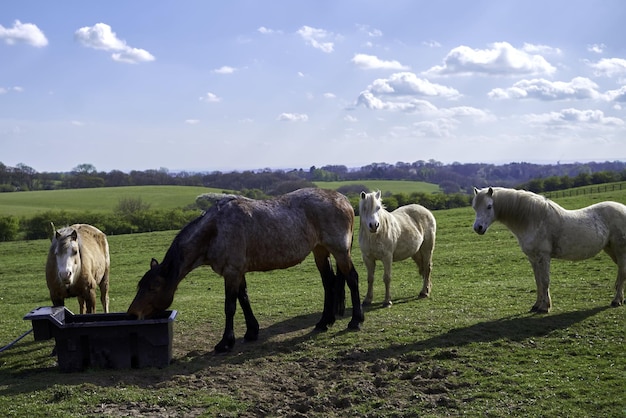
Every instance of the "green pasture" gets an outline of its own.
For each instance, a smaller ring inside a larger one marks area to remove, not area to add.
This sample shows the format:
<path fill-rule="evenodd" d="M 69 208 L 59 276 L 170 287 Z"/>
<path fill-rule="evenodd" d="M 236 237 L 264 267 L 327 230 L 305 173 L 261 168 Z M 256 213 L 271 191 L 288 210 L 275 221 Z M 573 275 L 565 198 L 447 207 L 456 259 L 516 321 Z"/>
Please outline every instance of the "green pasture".
<path fill-rule="evenodd" d="M 346 331 L 350 311 L 326 333 L 312 332 L 322 310 L 322 285 L 311 256 L 295 268 L 247 275 L 251 303 L 261 327 L 259 342 L 242 343 L 245 326 L 239 306 L 234 320 L 238 342 L 231 354 L 214 356 L 212 349 L 221 337 L 224 325 L 223 280 L 208 268 L 198 268 L 180 283 L 172 308 L 179 312 L 174 325 L 173 363 L 164 369 L 96 370 L 68 374 L 59 372 L 51 353 L 55 341 L 34 342 L 31 334 L 0 354 L 0 412 L 10 417 L 191 416 L 253 417 L 268 416 L 370 417 L 509 416 L 626 417 L 626 307 L 610 308 L 617 268 L 604 253 L 582 262 L 553 261 L 551 290 L 554 308 L 549 315 L 527 313 L 535 300 L 535 286 L 531 268 L 510 232 L 497 223 L 482 237 L 472 231 L 474 216 L 470 208 L 434 212 L 439 228 L 434 260 L 432 297 L 423 300 L 416 297 L 422 285 L 412 261 L 395 262 L 392 281 L 393 307 L 380 308 L 384 289 L 379 270 L 375 284 L 374 305 L 366 310 L 361 332 Z M 49 241 L 0 242 L 0 345 L 8 344 L 31 327 L 22 317 L 35 307 L 50 305 L 43 272 Z M 125 311 L 133 297 L 137 282 L 149 266 L 150 257 L 162 258 L 177 231 L 110 236 L 112 270 L 110 295 L 112 312 Z M 365 271 L 356 239 L 353 255 L 360 278 L 361 300 L 366 292 Z M 580 196 L 562 201 L 569 209 L 590 204 L 589 197 Z M 75 299 L 65 303 L 75 313 L 79 308 Z M 611 198 L 626 203 L 624 193 Z"/>
<path fill-rule="evenodd" d="M 0 193 L 0 215 L 28 216 L 47 211 L 57 211 L 64 210 L 70 212 L 82 212 L 86 211 L 97 212 L 112 212 L 122 199 L 131 198 L 141 198 L 144 203 L 151 205 L 151 209 L 161 209 L 166 210 L 178 208 L 194 203 L 197 196 L 204 193 L 213 192 L 221 192 L 221 190 L 202 187 L 186 186 L 131 186 L 127 187 L 113 187 L 82 189 L 77 189 Z"/>
<path fill-rule="evenodd" d="M 405 193 L 410 194 L 415 192 L 427 194 L 441 192 L 440 187 L 436 184 L 417 181 L 393 180 L 354 180 L 356 181 L 314 182 L 318 187 L 322 188 L 335 190 L 342 186 L 355 185 L 362 185 L 367 187 L 370 191 L 381 190 L 384 194 L 388 192 L 395 194 L 396 193 Z"/>

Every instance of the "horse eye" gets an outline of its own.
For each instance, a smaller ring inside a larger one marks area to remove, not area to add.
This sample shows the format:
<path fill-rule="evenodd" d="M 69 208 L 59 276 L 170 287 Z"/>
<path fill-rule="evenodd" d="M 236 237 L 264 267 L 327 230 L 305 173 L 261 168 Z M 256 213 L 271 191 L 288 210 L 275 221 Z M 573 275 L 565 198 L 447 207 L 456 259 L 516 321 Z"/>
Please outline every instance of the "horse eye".
<path fill-rule="evenodd" d="M 492 209 L 492 205 L 490 204 L 488 205 L 487 206 L 487 210 L 491 210 Z"/>

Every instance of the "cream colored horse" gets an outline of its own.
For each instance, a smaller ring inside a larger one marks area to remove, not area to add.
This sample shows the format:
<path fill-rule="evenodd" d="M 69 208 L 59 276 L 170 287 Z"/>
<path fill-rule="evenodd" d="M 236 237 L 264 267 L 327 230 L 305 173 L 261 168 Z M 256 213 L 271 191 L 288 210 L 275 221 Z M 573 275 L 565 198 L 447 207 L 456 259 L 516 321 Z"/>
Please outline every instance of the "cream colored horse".
<path fill-rule="evenodd" d="M 484 234 L 494 221 L 501 221 L 517 238 L 522 250 L 528 258 L 533 268 L 537 289 L 537 301 L 530 310 L 536 312 L 549 312 L 552 305 L 549 289 L 551 258 L 571 260 L 581 260 L 589 258 L 604 250 L 618 266 L 616 285 L 616 293 L 611 305 L 615 307 L 624 304 L 624 284 L 626 277 L 626 205 L 614 202 L 602 202 L 577 210 L 566 210 L 554 202 L 530 192 L 503 188 L 491 187 L 480 190 L 475 188 L 472 206 L 476 213 L 474 229 L 478 234 Z"/>
<path fill-rule="evenodd" d="M 389 213 L 384 207 L 381 200 L 381 191 L 371 193 L 362 192 L 359 207 L 360 223 L 359 242 L 368 277 L 368 290 L 363 305 L 371 304 L 373 297 L 373 286 L 376 260 L 381 260 L 384 268 L 383 279 L 385 286 L 385 298 L 382 306 L 391 306 L 390 286 L 392 266 L 392 262 L 406 259 L 410 257 L 414 260 L 423 279 L 423 287 L 418 297 L 429 297 L 431 290 L 432 255 L 434 250 L 436 234 L 436 221 L 432 213 L 421 205 L 413 204 L 402 206 Z"/>

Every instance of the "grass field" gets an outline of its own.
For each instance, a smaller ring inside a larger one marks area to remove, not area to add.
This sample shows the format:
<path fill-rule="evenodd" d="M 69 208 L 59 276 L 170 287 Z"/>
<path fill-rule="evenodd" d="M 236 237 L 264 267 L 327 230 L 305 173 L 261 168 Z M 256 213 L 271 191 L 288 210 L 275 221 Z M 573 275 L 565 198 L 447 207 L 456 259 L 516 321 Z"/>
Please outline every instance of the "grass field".
<path fill-rule="evenodd" d="M 0 215 L 31 216 L 41 212 L 64 210 L 70 212 L 74 211 L 111 212 L 119 203 L 121 199 L 140 197 L 144 203 L 150 204 L 153 209 L 162 209 L 166 210 L 183 207 L 194 203 L 197 196 L 203 193 L 214 192 L 222 192 L 221 189 L 185 186 L 130 186 L 128 187 L 115 187 L 22 192 L 0 193 Z M 416 192 L 431 193 L 439 191 L 438 186 L 430 183 L 402 181 L 367 180 L 360 182 L 317 182 L 318 187 L 329 189 L 336 189 L 341 186 L 349 184 L 361 184 L 373 190 L 379 189 L 384 192 L 401 193 L 409 193 Z"/>
<path fill-rule="evenodd" d="M 336 190 L 340 187 L 354 184 L 366 186 L 370 191 L 381 190 L 384 194 L 388 192 L 393 193 L 405 193 L 410 194 L 414 192 L 425 193 L 431 193 L 442 192 L 437 184 L 414 181 L 392 180 L 359 180 L 357 181 L 318 182 L 314 182 L 320 188 L 332 189 Z"/>
<path fill-rule="evenodd" d="M 127 187 L 112 187 L 85 189 L 77 189 L 42 191 L 0 193 L 0 215 L 27 216 L 50 210 L 55 211 L 60 210 L 71 211 L 111 212 L 119 204 L 120 199 L 140 197 L 144 203 L 150 204 L 153 209 L 159 208 L 167 210 L 186 206 L 194 203 L 197 196 L 203 193 L 214 192 L 221 192 L 221 190 L 202 187 L 180 186 L 131 186 Z"/>
<path fill-rule="evenodd" d="M 373 307 L 366 309 L 366 319 L 360 332 L 346 332 L 349 313 L 325 333 L 312 333 L 322 309 L 322 286 L 311 257 L 292 269 L 247 275 L 252 307 L 261 325 L 260 341 L 242 343 L 245 326 L 239 307 L 234 320 L 238 342 L 231 354 L 214 356 L 212 350 L 223 332 L 223 280 L 207 268 L 198 268 L 180 283 L 172 308 L 179 311 L 174 327 L 174 360 L 165 369 L 98 370 L 67 374 L 60 373 L 51 354 L 54 341 L 35 342 L 30 335 L 0 355 L 0 410 L 6 416 L 24 417 L 145 416 L 237 416 L 344 417 L 465 416 L 626 417 L 626 353 L 625 342 L 626 308 L 609 308 L 617 269 L 604 253 L 582 262 L 553 261 L 551 290 L 554 308 L 549 315 L 527 313 L 536 298 L 531 268 L 510 232 L 496 223 L 484 237 L 472 232 L 473 214 L 470 208 L 434 212 L 439 224 L 433 274 L 433 293 L 429 299 L 416 299 L 422 284 L 411 261 L 394 263 L 391 308 L 381 308 L 384 288 L 378 272 Z M 43 272 L 48 240 L 0 243 L 0 346 L 10 342 L 31 326 L 21 318 L 34 307 L 50 305 Z M 137 281 L 148 267 L 151 256 L 161 260 L 176 231 L 115 236 L 109 238 L 112 262 L 111 311 L 125 311 L 134 296 Z M 361 278 L 361 295 L 366 294 L 365 271 L 356 241 L 353 256 Z M 591 203 L 588 196 L 557 200 L 570 209 Z M 626 203 L 626 195 L 617 192 L 610 198 Z M 76 313 L 77 300 L 67 300 L 67 306 Z"/>

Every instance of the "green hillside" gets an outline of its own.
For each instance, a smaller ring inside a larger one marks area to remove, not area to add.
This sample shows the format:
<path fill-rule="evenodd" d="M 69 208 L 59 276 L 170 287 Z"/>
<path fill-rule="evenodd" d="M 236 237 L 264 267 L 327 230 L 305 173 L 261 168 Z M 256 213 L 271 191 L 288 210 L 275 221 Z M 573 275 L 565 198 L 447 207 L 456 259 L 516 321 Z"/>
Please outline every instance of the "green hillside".
<path fill-rule="evenodd" d="M 386 192 L 395 193 L 407 193 L 409 194 L 414 192 L 423 193 L 435 193 L 441 191 L 437 184 L 416 181 L 394 180 L 356 180 L 358 181 L 314 182 L 319 188 L 331 189 L 335 190 L 342 186 L 355 185 L 364 185 L 371 191 L 380 190 L 385 194 Z"/>
<path fill-rule="evenodd" d="M 162 209 L 166 210 L 183 207 L 193 203 L 198 195 L 209 192 L 220 192 L 220 190 L 202 187 L 180 186 L 131 186 L 127 187 L 116 187 L 39 191 L 0 193 L 0 215 L 27 216 L 50 210 L 56 211 L 63 210 L 69 212 L 111 212 L 119 203 L 120 199 L 129 198 L 141 198 L 143 202 L 150 205 L 154 209 Z"/>

